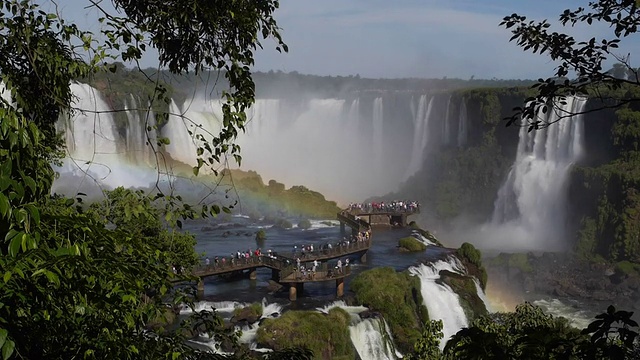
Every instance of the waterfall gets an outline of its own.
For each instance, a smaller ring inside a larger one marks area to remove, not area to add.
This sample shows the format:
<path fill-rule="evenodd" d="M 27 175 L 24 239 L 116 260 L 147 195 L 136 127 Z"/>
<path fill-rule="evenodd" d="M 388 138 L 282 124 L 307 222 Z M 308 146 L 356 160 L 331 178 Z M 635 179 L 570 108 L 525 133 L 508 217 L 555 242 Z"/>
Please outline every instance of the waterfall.
<path fill-rule="evenodd" d="M 73 111 L 71 115 L 67 114 L 61 116 L 56 125 L 57 131 L 62 132 L 65 140 L 67 156 L 62 162 L 62 166 L 54 169 L 61 175 L 54 182 L 51 192 L 73 195 L 79 192 L 90 194 L 101 194 L 102 189 L 112 189 L 119 186 L 132 187 L 145 187 L 150 185 L 155 179 L 152 172 L 143 169 L 137 168 L 128 162 L 127 147 L 127 141 L 119 135 L 113 111 L 104 100 L 99 91 L 86 84 L 72 83 L 70 88 L 74 96 L 72 105 Z"/>
<path fill-rule="evenodd" d="M 345 203 L 396 190 L 399 184 L 421 168 L 428 139 L 430 118 L 436 105 L 431 96 L 418 96 L 414 100 L 403 94 L 388 101 L 385 95 L 356 97 L 348 100 L 337 98 L 284 100 L 280 99 L 257 99 L 248 110 L 244 129 L 239 129 L 236 142 L 241 148 L 241 170 L 256 170 L 266 181 L 274 179 L 284 182 L 286 186 L 301 185 L 320 192 L 330 200 Z M 195 136 L 199 134 L 209 139 L 221 129 L 222 102 L 200 94 L 180 104 L 173 100 L 167 105 L 170 114 L 157 131 L 153 129 L 155 121 L 153 113 L 144 109 L 149 104 L 134 95 L 122 99 L 123 108 L 111 109 L 96 89 L 84 84 L 73 84 L 71 88 L 78 100 L 74 107 L 84 110 L 59 121 L 56 128 L 65 133 L 69 157 L 58 171 L 71 181 L 55 181 L 55 191 L 73 195 L 85 184 L 90 183 L 100 191 L 118 186 L 147 188 L 156 181 L 165 182 L 171 178 L 158 177 L 158 170 L 164 171 L 165 162 L 175 172 L 190 172 L 189 167 L 197 164 L 197 148 L 201 145 Z M 169 144 L 156 148 L 158 136 L 169 139 Z M 161 151 L 166 155 L 158 163 L 154 151 Z M 385 119 L 384 113 L 394 113 L 394 118 Z M 228 166 L 238 166 L 231 159 Z"/>
<path fill-rule="evenodd" d="M 131 95 L 129 101 L 125 102 L 125 113 L 127 117 L 126 138 L 126 152 L 131 162 L 137 165 L 155 167 L 155 158 L 154 149 L 157 149 L 157 135 L 154 128 L 155 122 L 154 114 L 147 105 L 147 109 L 140 108 L 141 104 L 137 102 L 133 95 Z"/>
<path fill-rule="evenodd" d="M 405 174 L 404 179 L 408 178 L 417 172 L 422 166 L 425 149 L 428 141 L 429 129 L 429 120 L 431 115 L 433 102 L 435 97 L 430 97 L 427 106 L 427 95 L 421 95 L 418 105 L 417 111 L 412 111 L 413 115 L 414 131 L 413 143 L 410 161 Z"/>
<path fill-rule="evenodd" d="M 481 287 L 479 282 L 478 279 L 474 278 L 474 282 L 476 289 L 476 291 L 478 296 L 482 301 L 486 308 L 489 313 L 494 312 L 492 307 L 489 302 L 485 292 Z"/>
<path fill-rule="evenodd" d="M 383 101 L 381 97 L 377 97 L 374 102 L 373 115 L 373 129 L 372 150 L 374 162 L 373 165 L 376 173 L 382 172 L 383 168 Z"/>
<path fill-rule="evenodd" d="M 391 339 L 391 333 L 384 319 L 378 318 L 368 318 L 362 320 L 357 323 L 350 326 L 349 329 L 351 340 L 358 354 L 362 360 L 395 360 L 402 356 L 394 348 Z"/>
<path fill-rule="evenodd" d="M 462 146 L 466 145 L 468 134 L 468 128 L 467 130 L 468 122 L 468 117 L 466 103 L 465 99 L 462 99 L 461 102 L 459 115 L 458 122 L 458 130 L 457 143 L 458 147 L 462 147 Z"/>
<path fill-rule="evenodd" d="M 559 109 L 550 110 L 545 114 L 540 111 L 538 116 L 543 121 L 553 124 L 546 128 L 530 132 L 526 126 L 522 126 L 520 130 L 518 148 L 515 161 L 505 181 L 499 191 L 495 202 L 491 228 L 495 233 L 491 246 L 522 248 L 533 250 L 562 250 L 566 248 L 564 236 L 566 205 L 566 183 L 572 164 L 579 160 L 583 153 L 583 127 L 581 115 L 563 119 L 554 124 L 561 116 L 582 111 L 586 102 L 584 98 L 568 97 L 565 104 L 557 104 Z"/>
<path fill-rule="evenodd" d="M 368 318 L 362 319 L 359 314 L 369 309 L 363 306 L 347 306 L 344 301 L 339 300 L 325 306 L 316 310 L 326 314 L 334 307 L 338 307 L 346 311 L 351 316 L 351 322 L 349 329 L 351 340 L 358 354 L 362 360 L 394 360 L 403 357 L 395 348 L 390 330 L 384 319 L 380 318 Z"/>
<path fill-rule="evenodd" d="M 347 117 L 348 117 L 348 126 L 350 126 L 353 130 L 357 132 L 361 131 L 360 128 L 360 123 L 361 119 L 360 114 L 360 102 L 357 98 L 352 101 L 350 106 L 349 109 Z"/>
<path fill-rule="evenodd" d="M 450 117 L 451 96 L 449 96 L 447 101 L 443 127 L 443 144 L 448 146 L 451 142 L 451 136 L 450 121 L 449 117 Z"/>
<path fill-rule="evenodd" d="M 462 273 L 460 263 L 453 256 L 446 261 L 440 260 L 430 264 L 422 264 L 408 268 L 411 275 L 419 277 L 421 286 L 421 294 L 424 300 L 424 304 L 427 308 L 431 319 L 434 320 L 441 319 L 443 323 L 443 332 L 444 336 L 440 344 L 440 348 L 443 349 L 449 339 L 462 328 L 468 326 L 468 322 L 458 296 L 449 286 L 438 281 L 440 278 L 440 271 L 447 270 L 454 273 Z"/>

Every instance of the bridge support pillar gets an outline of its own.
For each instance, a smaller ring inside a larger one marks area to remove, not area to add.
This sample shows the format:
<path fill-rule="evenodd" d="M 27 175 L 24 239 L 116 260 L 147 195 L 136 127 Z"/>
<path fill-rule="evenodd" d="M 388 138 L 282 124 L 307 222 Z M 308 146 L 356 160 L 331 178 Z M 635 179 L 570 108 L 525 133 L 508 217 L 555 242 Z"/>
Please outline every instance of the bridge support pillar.
<path fill-rule="evenodd" d="M 197 298 L 200 300 L 204 299 L 204 295 L 205 291 L 204 286 L 204 282 L 203 278 L 200 278 L 197 285 Z"/>
<path fill-rule="evenodd" d="M 340 224 L 340 228 L 341 234 L 344 234 L 346 232 L 345 223 L 341 221 Z"/>
<path fill-rule="evenodd" d="M 336 279 L 336 296 L 338 297 L 342 297 L 344 294 L 344 278 L 338 278 L 340 279 Z"/>
<path fill-rule="evenodd" d="M 249 276 L 250 280 L 256 280 L 257 278 L 257 269 L 255 268 L 251 268 L 249 271 Z"/>
<path fill-rule="evenodd" d="M 293 283 L 290 285 L 289 292 L 289 297 L 290 301 L 296 301 L 298 293 L 301 295 L 303 291 L 303 283 Z"/>
<path fill-rule="evenodd" d="M 364 252 L 360 258 L 360 262 L 362 263 L 366 263 L 367 261 L 367 255 L 368 251 L 366 252 Z"/>
<path fill-rule="evenodd" d="M 272 272 L 271 279 L 275 281 L 279 281 L 280 279 L 280 270 L 276 269 L 272 269 Z"/>

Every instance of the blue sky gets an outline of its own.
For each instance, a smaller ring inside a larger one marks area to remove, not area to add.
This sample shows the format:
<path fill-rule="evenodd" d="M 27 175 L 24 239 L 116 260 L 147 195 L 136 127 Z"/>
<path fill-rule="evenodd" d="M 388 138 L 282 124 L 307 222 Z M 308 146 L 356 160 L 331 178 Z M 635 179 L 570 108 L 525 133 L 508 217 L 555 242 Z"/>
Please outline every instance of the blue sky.
<path fill-rule="evenodd" d="M 510 32 L 498 26 L 502 18 L 514 12 L 536 20 L 549 19 L 555 22 L 562 10 L 587 5 L 588 0 L 485 0 L 481 1 L 451 0 L 282 0 L 275 17 L 282 29 L 282 35 L 289 48 L 289 54 L 281 54 L 275 51 L 275 43 L 269 39 L 263 42 L 265 49 L 256 55 L 256 70 L 278 70 L 320 75 L 359 75 L 363 77 L 419 77 L 500 78 L 535 78 L 551 76 L 555 65 L 547 57 L 524 52 L 514 43 L 509 42 Z M 95 26 L 95 12 L 83 9 L 77 0 L 59 0 L 64 15 L 77 20 L 81 26 Z M 585 26 L 574 29 L 566 29 L 578 38 L 606 35 L 610 37 L 608 29 L 602 26 Z M 636 42 L 622 49 L 621 53 L 637 53 L 640 49 Z M 143 66 L 153 66 L 155 62 L 151 55 L 144 59 Z M 554 26 L 555 30 L 564 30 L 559 26 Z"/>

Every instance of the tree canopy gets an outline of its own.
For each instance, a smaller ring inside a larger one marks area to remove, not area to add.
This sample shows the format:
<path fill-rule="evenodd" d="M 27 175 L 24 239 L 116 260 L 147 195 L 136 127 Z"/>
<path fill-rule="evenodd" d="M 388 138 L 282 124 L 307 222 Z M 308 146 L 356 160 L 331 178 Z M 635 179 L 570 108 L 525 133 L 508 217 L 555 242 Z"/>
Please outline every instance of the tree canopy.
<path fill-rule="evenodd" d="M 601 99 L 602 103 L 583 111 L 595 111 L 605 108 L 614 108 L 640 101 L 640 79 L 637 68 L 632 65 L 630 55 L 618 54 L 619 46 L 623 40 L 636 34 L 640 25 L 640 11 L 637 0 L 599 0 L 589 2 L 587 7 L 580 7 L 574 10 L 566 9 L 559 17 L 559 22 L 562 26 L 571 27 L 581 24 L 590 25 L 596 23 L 607 25 L 612 32 L 608 38 L 599 39 L 595 37 L 581 41 L 569 34 L 550 30 L 552 25 L 548 20 L 536 21 L 528 20 L 526 16 L 514 14 L 505 17 L 500 25 L 511 31 L 513 35 L 511 39 L 526 51 L 548 55 L 554 61 L 558 63 L 554 75 L 545 79 L 540 79 L 533 86 L 537 91 L 536 96 L 529 98 L 525 106 L 516 108 L 514 115 L 509 119 L 508 126 L 523 118 L 530 130 L 536 129 L 550 125 L 537 116 L 538 112 L 557 111 L 559 116 L 553 121 L 558 121 L 573 115 L 573 113 L 563 113 L 558 105 L 565 96 L 588 96 Z M 616 65 L 606 65 L 613 60 L 617 61 Z"/>
<path fill-rule="evenodd" d="M 214 166 L 227 152 L 240 160 L 234 138 L 243 129 L 246 118 L 244 112 L 254 101 L 255 89 L 251 74 L 255 50 L 261 46 L 260 39 L 275 39 L 276 48 L 287 51 L 272 13 L 279 7 L 277 0 L 193 0 L 141 1 L 111 0 L 116 12 L 109 13 L 98 0 L 75 5 L 95 8 L 102 13 L 100 34 L 94 34 L 60 17 L 58 13 L 44 11 L 39 2 L 24 0 L 0 0 L 0 77 L 3 92 L 0 102 L 0 326 L 0 351 L 3 359 L 137 358 L 144 359 L 212 358 L 217 356 L 188 347 L 185 340 L 194 334 L 207 333 L 218 343 L 237 344 L 237 337 L 211 312 L 201 312 L 180 322 L 176 331 L 166 331 L 166 318 L 181 304 L 192 305 L 191 292 L 174 288 L 174 282 L 188 280 L 189 267 L 197 262 L 192 236 L 174 231 L 180 220 L 220 212 L 220 207 L 203 207 L 197 209 L 180 201 L 180 197 L 156 192 L 153 196 L 120 188 L 106 194 L 103 202 L 89 207 L 82 204 L 82 193 L 75 199 L 49 195 L 55 176 L 52 166 L 64 157 L 64 145 L 54 126 L 61 116 L 82 110 L 73 108 L 70 84 L 78 79 L 90 78 L 113 61 L 138 62 L 150 46 L 158 50 L 160 66 L 175 74 L 196 73 L 206 70 L 218 70 L 227 80 L 228 87 L 223 93 L 223 128 L 218 134 L 198 134 L 198 165 L 194 169 L 195 174 L 204 166 Z M 158 79 L 147 78 L 153 86 L 152 100 L 167 101 L 166 89 Z M 154 148 L 169 142 L 165 139 L 159 139 Z M 177 274 L 171 269 L 175 266 L 186 270 Z"/>

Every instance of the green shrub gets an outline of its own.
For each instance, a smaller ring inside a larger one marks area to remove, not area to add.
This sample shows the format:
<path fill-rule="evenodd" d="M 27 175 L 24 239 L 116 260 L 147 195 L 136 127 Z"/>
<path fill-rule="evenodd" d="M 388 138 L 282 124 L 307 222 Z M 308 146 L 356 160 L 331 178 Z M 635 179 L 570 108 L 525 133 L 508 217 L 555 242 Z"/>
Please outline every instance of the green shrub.
<path fill-rule="evenodd" d="M 482 264 L 482 256 L 480 251 L 475 248 L 472 244 L 466 242 L 461 245 L 461 247 L 455 251 L 460 260 L 467 263 L 467 270 L 470 276 L 474 276 L 479 279 L 482 289 L 486 288 L 488 278 L 486 270 Z"/>
<path fill-rule="evenodd" d="M 616 272 L 627 276 L 638 276 L 640 273 L 640 264 L 633 263 L 629 261 L 623 261 L 616 263 L 615 268 Z"/>
<path fill-rule="evenodd" d="M 401 352 L 411 351 L 415 342 L 421 337 L 421 324 L 429 320 L 428 312 L 420 294 L 420 281 L 417 277 L 411 276 L 405 272 L 399 273 L 390 267 L 379 267 L 359 273 L 351 282 L 350 288 L 355 294 L 355 300 L 357 304 L 366 306 L 375 311 L 379 311 L 387 322 L 393 335 L 395 343 Z"/>
<path fill-rule="evenodd" d="M 456 252 L 459 256 L 465 259 L 472 264 L 477 265 L 475 266 L 482 267 L 481 258 L 481 252 L 475 248 L 472 244 L 465 242 L 461 246 Z"/>
<path fill-rule="evenodd" d="M 314 311 L 287 311 L 281 317 L 274 319 L 265 319 L 257 332 L 257 340 L 258 344 L 277 350 L 288 348 L 308 348 L 314 352 L 314 359 L 334 359 L 338 358 L 351 359 L 355 358 L 348 327 L 350 323 L 350 315 L 341 308 L 332 308 L 327 315 Z"/>
<path fill-rule="evenodd" d="M 293 227 L 292 223 L 286 219 L 280 218 L 281 219 L 277 219 L 274 225 L 274 227 L 285 229 L 289 229 Z"/>
<path fill-rule="evenodd" d="M 261 229 L 256 232 L 256 238 L 255 236 L 256 241 L 264 241 L 266 238 L 266 232 L 262 229 Z"/>
<path fill-rule="evenodd" d="M 306 219 L 303 219 L 298 223 L 298 227 L 302 229 L 307 229 L 311 228 L 312 224 L 311 224 L 310 220 Z"/>
<path fill-rule="evenodd" d="M 407 250 L 411 252 L 418 252 L 426 250 L 427 246 L 423 243 L 413 237 L 409 236 L 407 237 L 401 238 L 399 241 L 399 247 Z"/>

